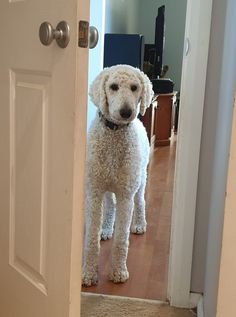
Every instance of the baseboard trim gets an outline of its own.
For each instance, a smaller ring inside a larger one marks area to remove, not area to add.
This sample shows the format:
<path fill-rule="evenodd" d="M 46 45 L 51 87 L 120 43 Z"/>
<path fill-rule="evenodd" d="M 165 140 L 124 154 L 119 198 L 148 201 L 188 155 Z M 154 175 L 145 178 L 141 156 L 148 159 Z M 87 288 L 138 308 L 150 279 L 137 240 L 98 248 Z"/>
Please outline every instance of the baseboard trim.
<path fill-rule="evenodd" d="M 128 300 L 126 299 L 132 300 L 144 302 L 149 303 L 163 305 L 168 305 L 169 307 L 169 302 L 160 300 L 145 299 L 133 297 L 124 296 L 114 295 L 110 295 L 97 293 L 85 292 L 81 292 L 81 294 L 86 295 L 88 295 L 94 297 L 112 298 L 115 299 L 121 299 Z"/>
<path fill-rule="evenodd" d="M 197 308 L 197 317 L 204 317 L 204 313 L 203 302 L 203 297 L 202 295 L 198 303 Z"/>
<path fill-rule="evenodd" d="M 190 294 L 189 301 L 189 306 L 187 307 L 192 308 L 197 308 L 200 300 L 201 300 L 202 296 L 202 294 L 196 293 L 191 292 Z"/>

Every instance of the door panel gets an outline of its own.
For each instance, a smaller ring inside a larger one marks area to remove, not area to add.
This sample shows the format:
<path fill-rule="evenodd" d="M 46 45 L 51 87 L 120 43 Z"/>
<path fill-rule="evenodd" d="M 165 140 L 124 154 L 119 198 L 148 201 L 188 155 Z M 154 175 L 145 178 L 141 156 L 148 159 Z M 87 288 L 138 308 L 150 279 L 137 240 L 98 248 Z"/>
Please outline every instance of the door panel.
<path fill-rule="evenodd" d="M 0 270 L 0 316 L 9 317 L 78 317 L 80 313 L 80 271 L 82 236 L 83 175 L 84 165 L 86 132 L 88 48 L 78 48 L 78 21 L 89 19 L 89 1 L 75 0 L 3 0 L 0 4 L 1 56 L 0 63 L 0 94 L 1 98 L 0 117 L 0 246 L 1 253 Z M 46 20 L 55 27 L 61 20 L 66 20 L 70 27 L 70 43 L 65 49 L 59 48 L 54 40 L 50 46 L 43 46 L 40 42 L 38 34 L 40 24 Z"/>
<path fill-rule="evenodd" d="M 9 264 L 14 268 L 35 286 L 47 294 L 46 277 L 46 250 L 48 243 L 46 232 L 47 215 L 48 211 L 46 204 L 47 182 L 47 159 L 48 155 L 47 146 L 48 125 L 49 89 L 50 76 L 43 73 L 34 74 L 34 72 L 16 71 L 10 70 L 10 171 L 11 175 L 10 182 L 10 237 Z"/>

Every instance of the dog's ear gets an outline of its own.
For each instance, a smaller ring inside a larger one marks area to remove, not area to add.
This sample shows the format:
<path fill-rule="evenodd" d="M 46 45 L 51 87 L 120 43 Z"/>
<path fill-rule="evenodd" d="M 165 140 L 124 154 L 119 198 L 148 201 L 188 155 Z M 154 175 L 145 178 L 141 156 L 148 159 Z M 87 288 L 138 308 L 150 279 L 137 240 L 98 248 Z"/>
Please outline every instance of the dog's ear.
<path fill-rule="evenodd" d="M 105 113 L 107 110 L 107 101 L 105 87 L 106 81 L 107 81 L 109 76 L 109 72 L 108 68 L 106 68 L 95 78 L 90 87 L 89 94 L 93 103 L 100 109 L 102 113 Z"/>
<path fill-rule="evenodd" d="M 148 77 L 141 71 L 139 71 L 139 76 L 141 80 L 142 86 L 142 90 L 140 108 L 140 114 L 143 116 L 145 114 L 146 108 L 150 106 L 154 93 L 152 89 L 152 84 Z"/>

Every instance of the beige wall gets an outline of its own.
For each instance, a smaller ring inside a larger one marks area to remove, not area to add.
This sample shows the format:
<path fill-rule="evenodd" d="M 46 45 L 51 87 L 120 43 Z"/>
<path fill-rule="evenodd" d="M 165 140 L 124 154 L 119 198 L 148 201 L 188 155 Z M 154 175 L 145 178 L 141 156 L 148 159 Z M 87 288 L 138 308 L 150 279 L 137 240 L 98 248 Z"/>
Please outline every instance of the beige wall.
<path fill-rule="evenodd" d="M 219 288 L 218 292 L 217 313 L 217 317 L 227 317 L 236 316 L 236 254 L 235 250 L 236 244 L 236 108 L 236 103 L 235 101 L 233 124 L 229 162 L 228 177 L 227 183 L 226 198 L 224 225 L 223 233 L 222 250 L 220 272 Z"/>

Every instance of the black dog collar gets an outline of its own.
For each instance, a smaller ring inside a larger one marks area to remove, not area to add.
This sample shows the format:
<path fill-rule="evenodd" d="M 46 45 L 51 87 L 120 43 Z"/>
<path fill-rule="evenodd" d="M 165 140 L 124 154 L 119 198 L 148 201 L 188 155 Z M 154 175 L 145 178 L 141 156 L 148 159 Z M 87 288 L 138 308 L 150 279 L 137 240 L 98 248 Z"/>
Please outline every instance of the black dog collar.
<path fill-rule="evenodd" d="M 112 130 L 117 130 L 125 126 L 128 126 L 129 124 L 130 123 L 124 124 L 116 124 L 113 122 L 112 122 L 105 118 L 101 112 L 100 110 L 98 113 L 98 114 L 101 120 L 102 120 L 106 127 L 107 127 Z"/>

